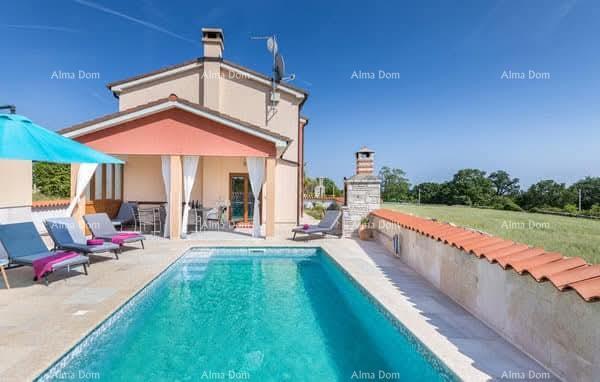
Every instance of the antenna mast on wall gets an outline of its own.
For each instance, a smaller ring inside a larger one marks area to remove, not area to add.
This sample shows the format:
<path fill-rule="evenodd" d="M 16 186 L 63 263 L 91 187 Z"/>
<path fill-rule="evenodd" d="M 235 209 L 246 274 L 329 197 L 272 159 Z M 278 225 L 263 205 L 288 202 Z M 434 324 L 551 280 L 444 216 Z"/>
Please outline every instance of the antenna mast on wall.
<path fill-rule="evenodd" d="M 267 121 L 271 119 L 275 114 L 277 112 L 276 107 L 280 99 L 280 95 L 277 91 L 278 83 L 291 81 L 295 79 L 295 74 L 292 74 L 287 77 L 285 75 L 285 65 L 283 57 L 279 52 L 279 49 L 276 36 L 274 34 L 270 36 L 262 36 L 250 37 L 254 40 L 266 40 L 267 49 L 272 56 L 272 76 L 271 81 L 272 87 L 270 97 L 270 102 Z"/>

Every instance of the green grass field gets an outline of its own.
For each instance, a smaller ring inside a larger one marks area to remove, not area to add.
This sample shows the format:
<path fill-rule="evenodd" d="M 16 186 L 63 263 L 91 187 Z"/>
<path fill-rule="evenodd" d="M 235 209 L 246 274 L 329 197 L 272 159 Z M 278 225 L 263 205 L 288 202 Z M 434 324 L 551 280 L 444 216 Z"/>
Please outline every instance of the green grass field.
<path fill-rule="evenodd" d="M 424 217 L 435 218 L 441 221 L 454 223 L 454 224 L 479 230 L 504 238 L 523 243 L 544 248 L 549 251 L 556 251 L 568 256 L 579 256 L 592 263 L 600 263 L 600 220 L 595 220 L 531 213 L 482 209 L 458 206 L 418 205 L 389 203 L 385 203 L 383 207 Z"/>

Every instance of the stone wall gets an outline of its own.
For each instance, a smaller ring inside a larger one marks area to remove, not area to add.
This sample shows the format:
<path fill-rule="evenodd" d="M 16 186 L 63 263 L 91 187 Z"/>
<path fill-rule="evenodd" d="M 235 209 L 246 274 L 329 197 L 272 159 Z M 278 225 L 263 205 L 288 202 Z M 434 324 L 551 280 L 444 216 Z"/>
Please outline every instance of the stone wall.
<path fill-rule="evenodd" d="M 443 292 L 524 352 L 561 378 L 568 381 L 589 381 L 598 380 L 600 373 L 600 302 L 586 302 L 573 291 L 559 291 L 548 282 L 538 283 L 530 276 L 504 270 L 499 266 L 405 228 L 377 217 L 373 217 L 376 238 L 394 254 L 393 237 L 398 236 L 398 257 Z"/>
<path fill-rule="evenodd" d="M 347 200 L 346 206 L 342 208 L 343 216 L 343 230 L 342 232 L 344 237 L 349 237 L 356 234 L 361 220 L 368 215 L 372 211 L 380 208 L 380 180 L 374 176 L 364 176 L 358 175 L 345 181 Z"/>

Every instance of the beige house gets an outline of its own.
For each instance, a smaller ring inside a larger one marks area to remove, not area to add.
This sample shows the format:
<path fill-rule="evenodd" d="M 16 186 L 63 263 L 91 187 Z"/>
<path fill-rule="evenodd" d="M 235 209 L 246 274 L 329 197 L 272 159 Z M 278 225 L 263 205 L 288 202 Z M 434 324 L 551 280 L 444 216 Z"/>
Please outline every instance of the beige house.
<path fill-rule="evenodd" d="M 0 161 L 0 173 L 4 179 L 9 180 L 3 183 L 0 193 L 0 224 L 27 221 L 31 219 L 32 194 L 32 162 L 23 160 L 6 160 L 4 159 Z"/>
<path fill-rule="evenodd" d="M 168 203 L 169 216 L 167 221 L 171 238 L 180 238 L 184 201 L 199 201 L 204 206 L 228 205 L 228 219 L 239 225 L 250 225 L 257 218 L 266 236 L 285 236 L 298 223 L 302 206 L 303 162 L 303 129 L 309 121 L 300 114 L 308 95 L 306 91 L 285 83 L 273 83 L 269 77 L 223 59 L 224 37 L 222 29 L 202 29 L 202 38 L 204 53 L 203 57 L 109 84 L 108 89 L 120 100 L 118 112 L 61 130 L 63 135 L 124 160 L 126 164 L 99 166 L 74 214 L 101 211 L 114 215 L 121 201 L 133 201 L 141 203 Z M 256 193 L 259 199 L 259 213 L 255 216 L 253 202 Z M 73 165 L 72 185 L 76 182 L 78 166 Z"/>

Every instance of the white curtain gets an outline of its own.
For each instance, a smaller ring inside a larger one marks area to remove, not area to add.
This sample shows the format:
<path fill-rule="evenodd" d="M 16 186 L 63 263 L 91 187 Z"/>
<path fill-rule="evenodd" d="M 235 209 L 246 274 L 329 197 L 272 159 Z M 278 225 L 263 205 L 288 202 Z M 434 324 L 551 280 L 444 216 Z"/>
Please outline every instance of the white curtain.
<path fill-rule="evenodd" d="M 253 221 L 253 237 L 260 237 L 261 228 L 260 227 L 260 220 L 259 199 L 265 176 L 265 158 L 261 157 L 247 157 L 246 161 L 247 165 L 252 192 L 254 196 Z M 271 219 L 270 215 L 268 218 Z"/>
<path fill-rule="evenodd" d="M 189 205 L 191 194 L 195 179 L 198 165 L 199 157 L 197 156 L 183 156 L 183 175 L 184 197 L 185 206 L 184 207 L 182 225 L 182 236 L 185 236 L 187 233 L 188 220 L 189 212 Z"/>
<path fill-rule="evenodd" d="M 97 163 L 81 163 L 78 170 L 76 182 L 76 188 L 74 197 L 71 201 L 66 212 L 66 216 L 69 217 L 71 216 L 75 207 L 79 201 L 91 179 L 95 172 L 98 165 Z"/>
<path fill-rule="evenodd" d="M 161 156 L 162 166 L 162 175 L 165 188 L 166 202 L 165 208 L 166 210 L 166 216 L 164 226 L 164 237 L 168 237 L 169 235 L 170 208 L 169 202 L 170 198 L 170 156 L 163 155 Z"/>

